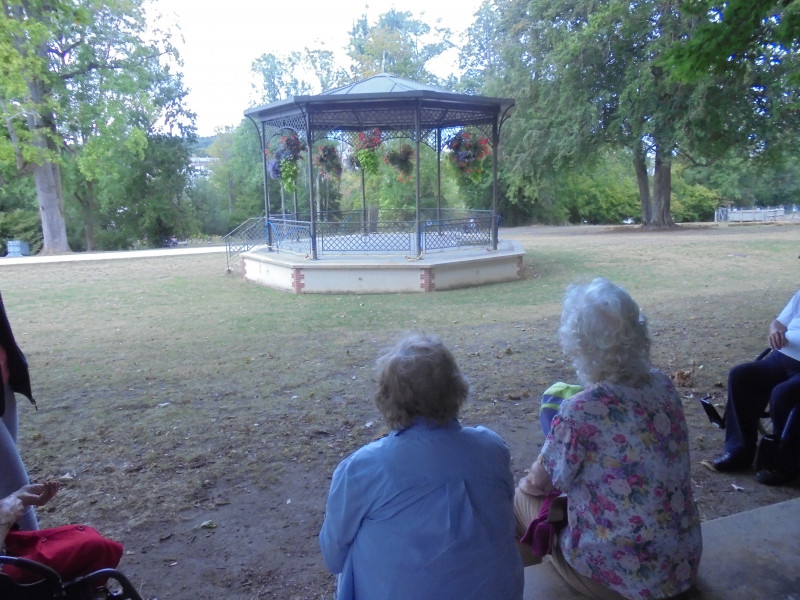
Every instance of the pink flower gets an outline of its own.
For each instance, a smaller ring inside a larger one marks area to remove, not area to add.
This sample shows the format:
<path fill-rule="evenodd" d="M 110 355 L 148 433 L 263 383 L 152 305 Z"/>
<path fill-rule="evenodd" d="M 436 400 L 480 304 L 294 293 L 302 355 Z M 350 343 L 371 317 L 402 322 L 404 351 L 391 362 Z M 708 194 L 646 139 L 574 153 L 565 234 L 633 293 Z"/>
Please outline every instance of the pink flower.
<path fill-rule="evenodd" d="M 622 579 L 614 572 L 606 569 L 601 572 L 602 578 L 609 583 L 614 585 L 618 585 L 622 583 Z"/>

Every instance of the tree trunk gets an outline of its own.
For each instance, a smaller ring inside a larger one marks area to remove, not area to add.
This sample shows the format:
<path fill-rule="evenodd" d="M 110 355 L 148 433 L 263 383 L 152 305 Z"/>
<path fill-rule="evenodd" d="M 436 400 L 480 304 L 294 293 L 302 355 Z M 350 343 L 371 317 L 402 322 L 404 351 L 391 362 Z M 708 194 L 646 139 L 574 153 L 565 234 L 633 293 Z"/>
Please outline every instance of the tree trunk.
<path fill-rule="evenodd" d="M 89 181 L 85 195 L 78 190 L 75 190 L 74 197 L 80 207 L 80 211 L 83 221 L 85 248 L 87 252 L 96 250 L 95 237 L 95 212 L 94 208 L 95 204 L 92 185 Z"/>
<path fill-rule="evenodd" d="M 658 146 L 655 153 L 653 197 L 653 212 L 650 225 L 653 227 L 673 227 L 675 224 L 671 216 L 671 155 L 663 150 Z"/>
<path fill-rule="evenodd" d="M 642 212 L 642 222 L 643 226 L 648 226 L 652 219 L 652 207 L 648 173 L 645 154 L 641 142 L 634 151 L 634 166 L 639 193 Z"/>
<path fill-rule="evenodd" d="M 40 254 L 54 254 L 71 252 L 68 242 L 66 230 L 62 192 L 61 188 L 60 169 L 57 163 L 47 162 L 35 166 L 34 177 L 42 226 L 44 244 Z"/>
<path fill-rule="evenodd" d="M 52 158 L 58 151 L 48 137 L 48 133 L 55 131 L 55 127 L 50 115 L 41 115 L 31 112 L 27 117 L 28 127 L 32 134 L 32 143 L 39 149 L 40 155 L 34 171 L 34 177 L 43 232 L 43 247 L 40 254 L 53 254 L 71 252 L 68 243 L 65 222 L 60 167 Z M 43 106 L 46 95 L 43 82 L 33 79 L 27 82 L 31 98 L 36 106 Z"/>

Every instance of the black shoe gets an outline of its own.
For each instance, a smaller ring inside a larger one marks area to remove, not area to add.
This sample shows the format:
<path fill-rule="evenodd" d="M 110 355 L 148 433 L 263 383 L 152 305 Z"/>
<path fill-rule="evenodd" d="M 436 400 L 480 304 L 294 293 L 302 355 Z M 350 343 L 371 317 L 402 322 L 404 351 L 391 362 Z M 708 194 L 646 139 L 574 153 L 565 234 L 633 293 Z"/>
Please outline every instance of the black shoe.
<path fill-rule="evenodd" d="M 786 471 L 778 469 L 773 469 L 768 468 L 757 471 L 755 477 L 756 481 L 765 485 L 774 486 L 779 486 L 790 482 L 797 475 L 797 471 Z"/>
<path fill-rule="evenodd" d="M 715 469 L 720 472 L 734 472 L 746 470 L 751 467 L 752 460 L 750 460 L 740 455 L 733 454 L 729 452 L 725 452 L 722 456 L 712 461 L 712 464 Z"/>

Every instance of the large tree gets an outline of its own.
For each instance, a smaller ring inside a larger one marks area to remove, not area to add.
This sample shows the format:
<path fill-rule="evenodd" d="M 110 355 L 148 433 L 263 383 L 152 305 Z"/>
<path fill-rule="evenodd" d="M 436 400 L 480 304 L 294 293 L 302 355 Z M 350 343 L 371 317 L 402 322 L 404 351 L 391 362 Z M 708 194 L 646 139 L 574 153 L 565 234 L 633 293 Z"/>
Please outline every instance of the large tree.
<path fill-rule="evenodd" d="M 452 47 L 450 29 L 437 27 L 432 30 L 431 26 L 413 17 L 411 13 L 392 9 L 386 13 L 380 15 L 374 25 L 370 25 L 366 15 L 362 15 L 352 26 L 348 48 L 348 55 L 352 62 L 351 71 L 354 78 L 368 77 L 383 72 L 425 83 L 437 83 L 438 79 L 430 70 L 430 62 Z"/>
<path fill-rule="evenodd" d="M 93 140 L 101 140 L 88 149 L 89 160 L 78 168 L 90 184 L 97 171 L 88 161 L 103 155 L 103 149 L 134 136 L 143 139 L 158 126 L 181 124 L 184 133 L 191 128 L 191 116 L 182 110 L 183 93 L 180 77 L 170 74 L 169 61 L 177 66 L 177 55 L 167 36 L 154 36 L 148 42 L 142 0 L 4 0 L 0 24 L 0 65 L 0 110 L 3 116 L 3 126 L 0 137 L 0 160 L 13 160 L 21 174 L 32 173 L 35 181 L 44 239 L 43 253 L 69 252 L 65 223 L 61 165 L 62 152 L 78 153 Z M 84 192 L 90 191 L 92 186 L 84 186 Z"/>
<path fill-rule="evenodd" d="M 695 81 L 704 77 L 710 72 L 720 73 L 733 69 L 748 68 L 754 64 L 792 59 L 792 54 L 796 53 L 800 44 L 800 3 L 796 0 L 710 0 L 694 0 L 686 4 L 685 10 L 697 15 L 702 22 L 683 43 L 676 46 L 666 56 L 669 65 L 681 79 Z M 800 73 L 795 69 L 788 72 L 789 84 L 797 87 L 800 82 Z"/>
<path fill-rule="evenodd" d="M 777 133 L 776 123 L 788 115 L 776 108 L 782 101 L 777 84 L 783 74 L 771 65 L 761 65 L 745 73 L 731 72 L 709 75 L 694 83 L 677 82 L 659 61 L 665 53 L 691 35 L 700 22 L 696 15 L 686 13 L 680 0 L 597 0 L 590 2 L 582 0 L 497 0 L 494 5 L 498 28 L 504 34 L 498 41 L 506 68 L 492 74 L 491 91 L 517 98 L 517 116 L 509 124 L 507 170 L 511 193 L 524 194 L 553 169 L 578 166 L 593 159 L 603 147 L 620 148 L 629 154 L 638 183 L 643 225 L 650 227 L 671 226 L 672 164 L 676 159 L 699 163 L 723 154 L 733 146 L 755 155 L 768 149 L 768 135 Z"/>

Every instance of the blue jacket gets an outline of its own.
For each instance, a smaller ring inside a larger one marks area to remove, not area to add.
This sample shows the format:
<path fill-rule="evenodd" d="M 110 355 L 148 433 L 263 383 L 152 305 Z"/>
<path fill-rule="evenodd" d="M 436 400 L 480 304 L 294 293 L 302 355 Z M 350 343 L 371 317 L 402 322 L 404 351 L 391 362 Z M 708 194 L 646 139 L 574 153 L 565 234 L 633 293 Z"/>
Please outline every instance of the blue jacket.
<path fill-rule="evenodd" d="M 337 600 L 416 600 L 448 598 L 484 600 L 521 600 L 523 589 L 523 568 L 515 540 L 513 502 L 515 484 L 510 468 L 510 452 L 501 437 L 485 427 L 463 427 L 455 420 L 442 428 L 421 421 L 359 449 L 340 464 L 334 472 L 320 539 L 324 559 L 330 571 L 340 574 Z"/>

